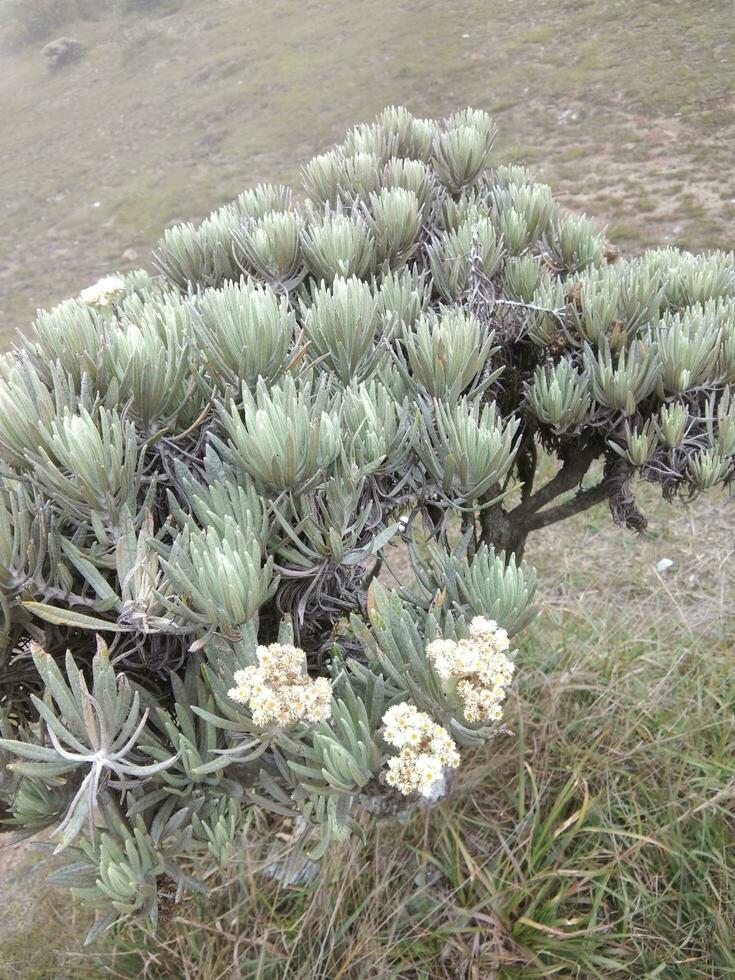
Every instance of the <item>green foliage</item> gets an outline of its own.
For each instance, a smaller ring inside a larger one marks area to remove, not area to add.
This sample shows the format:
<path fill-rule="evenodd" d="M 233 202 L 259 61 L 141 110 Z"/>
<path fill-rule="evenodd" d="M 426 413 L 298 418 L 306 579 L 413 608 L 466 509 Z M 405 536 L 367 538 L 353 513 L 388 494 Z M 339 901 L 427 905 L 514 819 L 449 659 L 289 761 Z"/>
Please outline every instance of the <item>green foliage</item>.
<path fill-rule="evenodd" d="M 224 863 L 241 826 L 264 809 L 295 819 L 313 858 L 347 838 L 359 812 L 391 796 L 384 777 L 391 750 L 380 733 L 384 711 L 407 700 L 469 747 L 494 735 L 493 726 L 470 723 L 456 694 L 449 695 L 425 649 L 433 639 L 466 640 L 473 617 L 492 617 L 512 635 L 529 621 L 536 579 L 519 564 L 527 533 L 606 498 L 619 522 L 642 527 L 628 482 L 637 471 L 671 498 L 732 481 L 735 423 L 729 387 L 735 380 L 735 266 L 732 255 L 694 257 L 667 249 L 617 263 L 588 219 L 569 217 L 522 167 L 490 169 L 494 126 L 485 113 L 469 109 L 433 123 L 392 107 L 305 167 L 306 203 L 296 206 L 287 187 L 260 184 L 203 221 L 167 229 L 154 257 L 162 276 L 109 277 L 37 319 L 36 332 L 0 366 L 0 649 L 1 797 L 9 828 L 26 834 L 51 825 L 73 862 L 55 875 L 99 912 L 98 931 L 119 915 L 156 922 L 160 904 L 193 885 L 184 868 L 196 853 Z M 558 460 L 561 469 L 543 486 L 535 486 L 539 445 Z M 604 461 L 602 482 L 562 502 L 598 458 Z M 265 667 L 280 656 L 302 665 L 274 680 Z M 400 585 L 391 591 L 375 579 L 384 567 Z M 333 694 L 327 712 L 312 699 L 324 687 Z"/>

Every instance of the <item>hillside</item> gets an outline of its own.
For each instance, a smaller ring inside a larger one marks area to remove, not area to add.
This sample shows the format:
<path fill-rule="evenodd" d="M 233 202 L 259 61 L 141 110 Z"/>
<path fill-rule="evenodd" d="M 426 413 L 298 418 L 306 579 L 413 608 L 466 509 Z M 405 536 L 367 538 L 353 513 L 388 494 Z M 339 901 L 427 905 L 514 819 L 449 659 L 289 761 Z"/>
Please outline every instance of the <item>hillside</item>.
<path fill-rule="evenodd" d="M 735 197 L 731 168 L 735 131 L 735 63 L 727 45 L 735 27 L 735 9 L 730 1 L 624 3 L 599 0 L 488 0 L 358 3 L 228 0 L 189 3 L 108 5 L 116 14 L 64 24 L 58 31 L 85 44 L 85 57 L 51 75 L 44 69 L 40 41 L 0 57 L 0 158 L 4 219 L 0 232 L 0 329 L 5 342 L 14 328 L 27 326 L 36 308 L 55 303 L 107 272 L 149 263 L 149 251 L 165 224 L 202 216 L 246 186 L 264 179 L 297 180 L 300 163 L 338 137 L 354 120 L 369 119 L 385 104 L 399 101 L 419 113 L 436 116 L 468 103 L 494 112 L 500 130 L 498 157 L 523 159 L 550 181 L 561 200 L 600 219 L 613 239 L 632 252 L 654 242 L 696 248 L 730 246 Z"/>

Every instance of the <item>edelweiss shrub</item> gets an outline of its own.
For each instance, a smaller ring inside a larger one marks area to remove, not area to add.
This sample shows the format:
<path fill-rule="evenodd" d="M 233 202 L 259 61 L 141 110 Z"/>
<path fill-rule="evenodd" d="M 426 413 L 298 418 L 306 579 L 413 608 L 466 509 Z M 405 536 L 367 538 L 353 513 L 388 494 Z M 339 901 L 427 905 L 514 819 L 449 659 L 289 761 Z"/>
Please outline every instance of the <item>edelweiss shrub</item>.
<path fill-rule="evenodd" d="M 109 276 L 37 319 L 34 332 L 0 362 L 0 814 L 7 830 L 27 835 L 46 829 L 62 863 L 51 877 L 100 912 L 92 937 L 121 915 L 156 921 L 160 890 L 197 888 L 188 861 L 198 853 L 225 865 L 237 851 L 252 806 L 295 818 L 313 858 L 346 837 L 360 813 L 376 813 L 382 795 L 433 796 L 468 748 L 496 735 L 513 673 L 512 639 L 531 617 L 534 575 L 518 564 L 528 533 L 607 500 L 617 522 L 638 530 L 646 525 L 633 496 L 634 476 L 657 483 L 667 498 L 731 484 L 735 449 L 735 265 L 732 255 L 655 250 L 625 262 L 586 218 L 569 216 L 525 169 L 493 161 L 494 126 L 484 112 L 467 109 L 436 123 L 391 107 L 305 166 L 301 196 L 282 186 L 258 185 L 202 222 L 167 229 L 154 255 L 160 275 Z M 557 466 L 545 483 L 536 472 L 542 450 Z"/>

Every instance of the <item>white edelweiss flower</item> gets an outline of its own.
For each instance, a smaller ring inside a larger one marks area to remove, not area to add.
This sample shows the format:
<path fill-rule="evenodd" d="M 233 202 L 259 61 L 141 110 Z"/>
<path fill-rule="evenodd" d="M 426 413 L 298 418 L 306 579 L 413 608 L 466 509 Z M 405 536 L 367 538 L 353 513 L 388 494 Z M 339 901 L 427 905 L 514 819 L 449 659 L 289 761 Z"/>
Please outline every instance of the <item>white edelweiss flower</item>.
<path fill-rule="evenodd" d="M 316 723 L 328 720 L 331 716 L 332 709 L 331 707 L 331 703 L 323 703 L 315 702 L 308 708 L 306 715 L 307 720 Z"/>
<path fill-rule="evenodd" d="M 306 658 L 304 651 L 289 644 L 272 644 L 268 646 L 258 646 L 256 651 L 259 667 L 250 666 L 236 672 L 234 677 L 237 687 L 230 689 L 229 696 L 250 709 L 255 724 L 259 726 L 274 724 L 284 727 L 306 721 L 317 722 L 330 718 L 332 706 L 332 686 L 328 678 L 311 678 L 305 674 Z"/>
<path fill-rule="evenodd" d="M 385 741 L 401 749 L 399 754 L 387 760 L 386 782 L 406 795 L 416 792 L 431 796 L 437 782 L 442 778 L 444 766 L 457 767 L 460 759 L 456 745 L 447 731 L 432 720 L 430 716 L 405 702 L 388 709 L 383 717 Z M 400 723 L 403 727 L 397 730 Z"/>
<path fill-rule="evenodd" d="M 314 680 L 307 689 L 307 697 L 306 716 L 309 721 L 316 722 L 327 720 L 331 716 L 332 706 L 332 689 L 331 684 L 327 678 L 321 677 Z"/>
<path fill-rule="evenodd" d="M 82 290 L 80 294 L 81 300 L 90 305 L 95 305 L 104 307 L 109 306 L 112 301 L 123 293 L 125 289 L 124 281 L 120 277 L 114 276 L 107 276 L 102 278 L 96 283 Z"/>
<path fill-rule="evenodd" d="M 247 688 L 243 687 L 236 687 L 228 690 L 228 697 L 237 702 L 246 704 L 248 700 L 249 692 Z"/>
<path fill-rule="evenodd" d="M 267 725 L 280 720 L 283 713 L 283 707 L 279 698 L 272 692 L 267 691 L 264 695 L 251 703 L 253 712 L 253 720 L 259 725 Z"/>
<path fill-rule="evenodd" d="M 482 617 L 474 617 L 470 624 L 469 628 L 470 636 L 474 638 L 483 638 L 487 636 L 494 636 L 498 629 L 498 625 L 496 621 Z"/>
<path fill-rule="evenodd" d="M 276 643 L 268 646 L 258 646 L 256 653 L 259 663 L 273 683 L 290 683 L 303 675 L 303 671 L 306 661 L 306 655 L 304 651 L 290 644 L 280 644 Z"/>
<path fill-rule="evenodd" d="M 423 753 L 418 755 L 415 762 L 416 782 L 418 791 L 424 795 L 430 795 L 434 786 L 442 777 L 443 768 L 439 759 L 433 756 Z"/>
<path fill-rule="evenodd" d="M 502 705 L 513 677 L 514 664 L 508 655 L 510 643 L 507 631 L 498 625 L 496 620 L 475 616 L 469 625 L 469 637 L 457 642 L 439 639 L 433 641 L 426 648 L 427 657 L 432 663 L 434 671 L 441 680 L 450 697 L 458 696 L 466 719 L 474 723 L 497 721 L 502 717 Z M 446 687 L 451 680 L 457 687 Z"/>
<path fill-rule="evenodd" d="M 418 716 L 418 711 L 415 706 L 407 702 L 401 702 L 390 707 L 385 713 L 383 717 L 383 723 L 388 725 L 400 722 L 406 724 L 410 723 Z"/>
<path fill-rule="evenodd" d="M 415 707 L 407 702 L 400 702 L 387 710 L 382 719 L 385 728 L 384 737 L 388 743 L 401 748 L 405 743 L 409 733 L 417 728 L 419 712 Z"/>
<path fill-rule="evenodd" d="M 503 628 L 499 628 L 496 632 L 495 637 L 495 641 L 497 649 L 503 652 L 507 651 L 509 649 L 510 643 L 507 631 Z"/>
<path fill-rule="evenodd" d="M 392 757 L 387 760 L 388 771 L 386 775 L 386 783 L 391 786 L 397 789 L 404 795 L 409 795 L 415 790 L 414 779 L 410 760 L 402 754 L 397 756 Z"/>
<path fill-rule="evenodd" d="M 432 662 L 434 670 L 439 677 L 443 680 L 449 680 L 454 674 L 458 648 L 456 643 L 452 640 L 438 639 L 428 645 L 426 649 L 427 658 Z"/>
<path fill-rule="evenodd" d="M 427 653 L 431 656 L 435 656 L 447 654 L 453 652 L 457 645 L 456 642 L 450 639 L 441 638 L 437 638 L 427 646 Z"/>

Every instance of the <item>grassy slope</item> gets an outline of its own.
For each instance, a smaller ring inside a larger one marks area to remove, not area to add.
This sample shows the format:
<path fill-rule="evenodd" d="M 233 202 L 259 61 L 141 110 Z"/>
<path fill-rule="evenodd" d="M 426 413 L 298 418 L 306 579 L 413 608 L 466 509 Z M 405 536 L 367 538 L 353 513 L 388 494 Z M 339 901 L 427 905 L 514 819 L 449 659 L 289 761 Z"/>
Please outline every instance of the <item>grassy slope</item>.
<path fill-rule="evenodd" d="M 609 977 L 720 978 L 735 976 L 735 850 L 732 807 L 735 796 L 735 683 L 732 670 L 733 639 L 730 512 L 717 499 L 699 507 L 696 537 L 687 511 L 656 512 L 654 495 L 644 490 L 643 498 L 657 516 L 650 538 L 640 541 L 611 529 L 604 511 L 571 522 L 561 555 L 551 534 L 536 541 L 530 556 L 542 576 L 541 614 L 526 636 L 519 658 L 518 685 L 505 719 L 514 736 L 501 736 L 461 770 L 458 788 L 447 801 L 405 822 L 365 823 L 366 834 L 326 860 L 321 878 L 309 885 L 284 889 L 261 875 L 285 829 L 263 819 L 251 825 L 239 860 L 213 882 L 213 898 L 184 904 L 155 940 L 141 941 L 140 932 L 122 931 L 103 951 L 67 961 L 75 976 L 242 978 L 456 978 Z M 675 564 L 661 575 L 654 567 L 665 556 Z"/>
<path fill-rule="evenodd" d="M 541 537 L 528 554 L 543 582 L 541 614 L 523 646 L 518 692 L 507 719 L 516 736 L 495 741 L 449 801 L 404 825 L 375 825 L 332 861 L 318 885 L 284 891 L 257 874 L 258 856 L 253 846 L 206 907 L 188 903 L 153 946 L 123 933 L 113 947 L 88 956 L 77 949 L 84 919 L 21 867 L 10 880 L 14 893 L 0 928 L 0 979 L 5 980 L 68 976 L 323 977 L 508 977 L 544 976 L 735 977 L 735 861 L 733 857 L 733 586 L 725 573 L 732 548 L 730 511 L 720 502 L 670 512 L 652 500 L 654 535 L 643 543 L 612 529 L 603 510 Z M 85 61 L 46 78 L 35 50 L 0 62 L 0 147 L 6 220 L 0 230 L 0 321 L 6 330 L 27 322 L 35 306 L 54 302 L 112 268 L 123 268 L 122 251 L 134 246 L 142 263 L 165 222 L 200 216 L 258 179 L 295 179 L 299 163 L 388 102 L 405 102 L 418 112 L 438 114 L 468 102 L 494 110 L 501 129 L 500 154 L 532 162 L 568 204 L 599 216 L 629 249 L 664 240 L 696 247 L 729 245 L 735 189 L 728 183 L 735 131 L 732 58 L 725 45 L 735 23 L 731 3 L 498 2 L 350 3 L 221 0 L 217 5 L 192 2 L 170 18 L 85 23 L 63 29 L 90 45 Z M 676 559 L 674 568 L 659 577 L 653 567 L 662 556 Z M 280 831 L 257 826 L 253 841 Z M 0 872 L 13 856 L 0 853 Z"/>
<path fill-rule="evenodd" d="M 200 217 L 258 179 L 296 179 L 300 163 L 335 139 L 354 121 L 370 118 L 388 102 L 402 102 L 423 114 L 441 114 L 468 103 L 492 110 L 500 126 L 499 155 L 527 160 L 552 182 L 561 199 L 600 218 L 614 238 L 633 250 L 657 241 L 701 248 L 729 245 L 735 193 L 729 182 L 735 122 L 735 63 L 727 42 L 735 27 L 735 7 L 727 0 L 621 2 L 614 0 L 424 0 L 420 3 L 270 0 L 220 0 L 217 4 L 190 1 L 172 16 L 114 18 L 67 25 L 63 30 L 88 45 L 85 59 L 48 77 L 36 47 L 0 61 L 0 148 L 5 220 L 0 231 L 0 330 L 26 325 L 36 307 L 56 302 L 111 269 L 130 266 L 121 256 L 132 246 L 143 263 L 166 222 Z"/>

